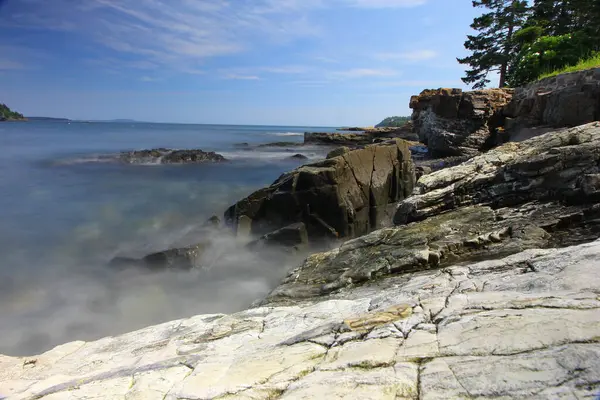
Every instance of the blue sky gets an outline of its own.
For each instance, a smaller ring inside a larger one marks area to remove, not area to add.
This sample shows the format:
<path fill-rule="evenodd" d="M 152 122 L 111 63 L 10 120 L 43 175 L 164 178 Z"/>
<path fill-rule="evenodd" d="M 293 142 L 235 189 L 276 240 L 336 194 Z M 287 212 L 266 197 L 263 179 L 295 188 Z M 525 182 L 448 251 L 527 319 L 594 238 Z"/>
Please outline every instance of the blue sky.
<path fill-rule="evenodd" d="M 465 69 L 454 60 L 465 53 L 463 43 L 473 17 L 480 12 L 472 7 L 470 0 L 30 0 L 0 0 L 0 101 L 25 114 L 86 119 L 128 118 L 161 122 L 338 126 L 343 125 L 372 125 L 389 115 L 409 115 L 408 98 L 426 88 L 464 87 L 460 79 Z"/>

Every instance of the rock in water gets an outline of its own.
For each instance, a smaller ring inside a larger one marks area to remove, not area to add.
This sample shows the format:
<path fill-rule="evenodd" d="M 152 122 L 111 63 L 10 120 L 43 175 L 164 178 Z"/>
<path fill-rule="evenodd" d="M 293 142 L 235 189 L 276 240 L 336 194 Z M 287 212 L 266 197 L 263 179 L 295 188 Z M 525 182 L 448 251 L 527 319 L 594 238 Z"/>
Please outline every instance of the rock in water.
<path fill-rule="evenodd" d="M 489 141 L 494 140 L 494 129 L 502 125 L 502 108 L 512 99 L 513 89 L 492 89 L 464 92 L 460 89 L 439 89 L 437 90 L 425 90 L 420 95 L 411 97 L 410 106 L 413 110 L 412 118 L 415 131 L 418 135 L 421 142 L 427 145 L 431 153 L 435 156 L 473 156 L 490 147 Z"/>
<path fill-rule="evenodd" d="M 133 151 L 121 153 L 119 159 L 123 162 L 132 164 L 151 163 L 174 164 L 202 163 L 207 162 L 222 162 L 227 160 L 221 155 L 214 152 L 206 152 L 200 149 L 182 150 L 175 150 L 163 148 L 157 148 L 157 149 Z"/>
<path fill-rule="evenodd" d="M 305 165 L 283 175 L 270 186 L 257 191 L 228 209 L 225 214 L 225 221 L 241 234 L 263 235 L 293 223 L 300 222 L 305 223 L 310 240 L 325 237 L 354 237 L 368 232 L 390 222 L 395 202 L 405 198 L 411 193 L 415 180 L 415 172 L 407 142 L 398 139 L 384 145 L 371 145 L 361 149 L 347 152 L 320 162 Z"/>
<path fill-rule="evenodd" d="M 195 245 L 182 248 L 176 248 L 162 251 L 150 254 L 140 259 L 125 257 L 115 257 L 109 262 L 109 266 L 118 268 L 137 267 L 147 268 L 151 270 L 161 271 L 166 269 L 183 270 L 188 270 L 202 267 L 200 262 L 203 254 L 209 243 L 208 241 Z"/>
<path fill-rule="evenodd" d="M 293 155 L 288 158 L 288 159 L 295 160 L 307 160 L 308 158 L 307 156 L 298 153 L 298 154 Z"/>
<path fill-rule="evenodd" d="M 298 223 L 292 224 L 262 236 L 261 238 L 249 244 L 249 247 L 254 249 L 266 246 L 273 246 L 296 250 L 305 250 L 308 246 L 308 235 L 304 223 Z"/>

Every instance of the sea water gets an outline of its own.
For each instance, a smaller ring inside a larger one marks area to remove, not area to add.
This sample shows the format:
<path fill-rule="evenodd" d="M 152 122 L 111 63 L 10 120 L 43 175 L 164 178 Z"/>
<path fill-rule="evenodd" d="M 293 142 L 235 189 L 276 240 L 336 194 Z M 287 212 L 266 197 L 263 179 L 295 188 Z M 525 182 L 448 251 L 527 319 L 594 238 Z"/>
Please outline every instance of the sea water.
<path fill-rule="evenodd" d="M 271 183 L 281 174 L 307 161 L 289 158 L 298 152 L 313 160 L 323 158 L 327 148 L 291 146 L 261 147 L 265 143 L 282 141 L 302 143 L 304 131 L 334 131 L 323 127 L 244 126 L 138 123 L 31 122 L 0 123 L 0 354 L 17 355 L 37 354 L 61 343 L 76 340 L 91 340 L 197 314 L 235 312 L 267 294 L 285 274 L 289 266 L 279 265 L 226 250 L 229 260 L 208 271 L 169 271 L 154 273 L 137 269 L 117 270 L 106 265 L 113 256 L 139 256 L 194 241 L 194 230 L 212 215 L 222 216 L 225 209 L 253 191 Z M 131 165 L 115 162 L 114 156 L 120 152 L 158 147 L 194 149 L 219 152 L 230 162 L 189 165 Z"/>

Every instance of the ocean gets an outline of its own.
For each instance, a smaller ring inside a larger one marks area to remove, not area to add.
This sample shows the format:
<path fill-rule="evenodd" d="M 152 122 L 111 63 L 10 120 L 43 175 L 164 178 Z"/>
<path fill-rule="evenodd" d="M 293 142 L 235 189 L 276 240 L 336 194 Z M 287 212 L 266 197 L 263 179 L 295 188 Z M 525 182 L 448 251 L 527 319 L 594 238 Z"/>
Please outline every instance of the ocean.
<path fill-rule="evenodd" d="M 208 270 L 151 272 L 139 270 L 117 270 L 106 265 L 114 256 L 140 256 L 172 247 L 195 243 L 194 230 L 213 215 L 222 216 L 225 209 L 253 191 L 271 183 L 281 174 L 306 162 L 289 158 L 298 152 L 313 160 L 324 158 L 327 148 L 293 146 L 261 147 L 260 144 L 283 141 L 301 143 L 304 131 L 335 131 L 325 127 L 245 126 L 142 123 L 26 122 L 4 122 L 0 127 L 0 355 L 35 355 L 63 343 L 76 340 L 92 340 L 171 320 L 204 313 L 228 313 L 243 309 L 272 289 L 292 265 L 278 264 L 238 249 L 224 239 L 221 261 Z M 123 151 L 157 148 L 198 148 L 223 154 L 229 162 L 189 165 L 129 165 L 111 161 L 110 156 Z"/>

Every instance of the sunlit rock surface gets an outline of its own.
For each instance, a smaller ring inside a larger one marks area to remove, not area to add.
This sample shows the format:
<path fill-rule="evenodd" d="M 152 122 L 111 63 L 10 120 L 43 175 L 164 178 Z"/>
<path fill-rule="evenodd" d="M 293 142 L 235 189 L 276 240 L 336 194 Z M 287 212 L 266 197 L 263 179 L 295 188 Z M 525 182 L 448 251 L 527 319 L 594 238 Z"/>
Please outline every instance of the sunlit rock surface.
<path fill-rule="evenodd" d="M 75 342 L 63 345 L 38 356 L 22 358 L 0 356 L 0 397 L 11 399 L 285 399 L 411 399 L 494 398 L 563 399 L 591 398 L 600 393 L 600 241 L 563 249 L 529 250 L 502 259 L 403 274 L 369 282 L 359 287 L 346 287 L 321 300 L 300 302 L 293 306 L 261 307 L 230 315 L 202 315 L 92 342 Z"/>

